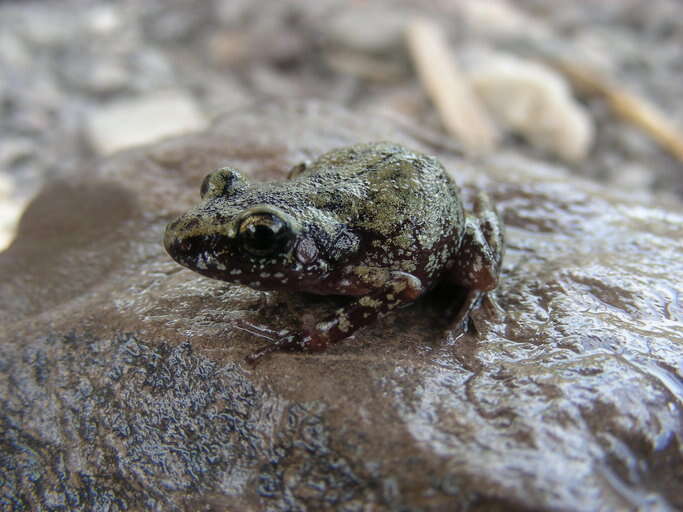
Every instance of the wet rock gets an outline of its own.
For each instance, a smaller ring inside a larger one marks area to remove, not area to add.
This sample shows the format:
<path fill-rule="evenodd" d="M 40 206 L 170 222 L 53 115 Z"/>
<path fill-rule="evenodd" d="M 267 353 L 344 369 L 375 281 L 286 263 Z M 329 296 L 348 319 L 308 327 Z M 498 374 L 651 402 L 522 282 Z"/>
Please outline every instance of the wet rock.
<path fill-rule="evenodd" d="M 673 509 L 682 507 L 683 463 L 683 391 L 681 357 L 683 322 L 683 212 L 660 209 L 576 178 L 563 170 L 504 153 L 477 165 L 463 161 L 425 133 L 365 112 L 349 112 L 317 103 L 266 104 L 219 119 L 209 130 L 118 155 L 83 173 L 82 181 L 51 186 L 30 205 L 14 244 L 0 256 L 0 504 L 19 510 L 61 507 L 77 510 L 136 509 L 165 510 L 574 510 Z M 252 369 L 242 359 L 264 343 L 236 328 L 236 320 L 265 325 L 287 324 L 293 317 L 279 312 L 305 307 L 314 315 L 329 305 L 324 298 L 267 297 L 248 288 L 212 281 L 179 267 L 165 255 L 160 241 L 165 224 L 197 199 L 199 181 L 210 170 L 230 163 L 258 179 L 282 178 L 293 164 L 337 146 L 362 141 L 390 139 L 439 156 L 462 185 L 476 183 L 493 195 L 507 223 L 507 253 L 497 299 L 506 314 L 500 320 L 483 308 L 475 317 L 476 330 L 457 340 L 444 334 L 444 305 L 434 296 L 385 319 L 321 354 L 279 353 Z"/>

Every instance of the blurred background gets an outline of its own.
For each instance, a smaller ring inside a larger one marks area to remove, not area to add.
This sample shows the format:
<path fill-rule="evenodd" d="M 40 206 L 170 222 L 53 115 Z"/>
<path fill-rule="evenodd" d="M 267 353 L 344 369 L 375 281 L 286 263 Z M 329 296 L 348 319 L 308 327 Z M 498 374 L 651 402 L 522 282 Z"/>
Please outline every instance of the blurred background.
<path fill-rule="evenodd" d="M 0 250 L 10 243 L 20 212 L 46 180 L 64 176 L 107 155 L 168 136 L 200 130 L 220 114 L 271 98 L 315 98 L 352 108 L 361 116 L 381 113 L 402 118 L 476 159 L 494 152 L 520 153 L 634 195 L 637 199 L 677 208 L 683 198 L 683 5 L 678 0 L 569 0 L 565 1 L 521 0 L 342 1 L 192 0 L 0 1 Z"/>

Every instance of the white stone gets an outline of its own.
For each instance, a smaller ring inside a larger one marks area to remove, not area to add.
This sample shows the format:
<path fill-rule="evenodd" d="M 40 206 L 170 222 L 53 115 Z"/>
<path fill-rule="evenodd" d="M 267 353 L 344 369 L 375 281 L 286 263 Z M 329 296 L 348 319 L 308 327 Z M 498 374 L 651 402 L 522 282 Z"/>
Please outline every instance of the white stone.
<path fill-rule="evenodd" d="M 0 200 L 4 201 L 8 199 L 12 193 L 14 189 L 13 185 L 9 178 L 4 174 L 0 173 Z"/>
<path fill-rule="evenodd" d="M 93 112 L 87 119 L 86 126 L 88 140 L 97 153 L 104 155 L 128 148 L 153 142 L 163 138 L 203 130 L 207 125 L 207 119 L 200 111 L 194 99 L 187 93 L 180 91 L 163 91 L 132 99 L 120 101 Z"/>
<path fill-rule="evenodd" d="M 0 140 L 0 167 L 8 168 L 21 160 L 32 156 L 34 152 L 34 145 L 29 138 L 23 137 L 8 136 Z M 0 198 L 8 189 L 9 185 L 0 183 Z"/>
<path fill-rule="evenodd" d="M 68 9 L 48 9 L 41 7 L 30 11 L 30 15 L 22 17 L 20 29 L 20 34 L 30 45 L 45 48 L 55 48 L 64 45 L 77 37 L 78 31 L 77 23 L 80 17 L 68 13 Z"/>
<path fill-rule="evenodd" d="M 594 138 L 594 125 L 586 110 L 572 96 L 568 85 L 562 76 L 542 64 L 508 55 L 496 53 L 489 53 L 468 59 L 474 66 L 469 72 L 469 77 L 476 92 L 480 96 L 494 118 L 502 128 L 521 134 L 530 144 L 565 160 L 576 162 L 586 157 Z"/>
<path fill-rule="evenodd" d="M 115 6 L 109 5 L 99 5 L 92 8 L 88 13 L 86 17 L 86 22 L 89 28 L 94 34 L 101 35 L 108 35 L 113 33 L 122 27 L 123 21 L 121 14 Z"/>
<path fill-rule="evenodd" d="M 652 190 L 655 179 L 655 175 L 650 170 L 638 164 L 625 162 L 615 168 L 611 168 L 608 173 L 608 180 L 616 186 L 618 186 L 633 192 L 642 192 L 647 193 Z"/>
<path fill-rule="evenodd" d="M 336 45 L 353 50 L 365 53 L 379 53 L 387 55 L 401 46 L 403 40 L 404 30 L 411 16 L 410 11 L 369 4 L 346 9 L 329 18 L 329 24 L 326 30 L 326 36 Z"/>
<path fill-rule="evenodd" d="M 94 62 L 89 67 L 89 72 L 86 76 L 82 77 L 80 85 L 84 87 L 91 92 L 95 93 L 104 94 L 112 93 L 118 90 L 124 89 L 130 81 L 130 77 L 128 72 L 123 64 L 112 59 Z"/>
<path fill-rule="evenodd" d="M 10 70 L 14 72 L 23 72 L 29 70 L 32 64 L 35 65 L 32 58 L 30 49 L 26 43 L 20 39 L 14 34 L 8 30 L 0 30 L 0 65 L 2 65 L 5 73 Z"/>
<path fill-rule="evenodd" d="M 15 198 L 13 182 L 5 175 L 0 172 L 0 251 L 6 249 L 14 239 L 19 220 L 26 206 L 27 200 L 22 201 Z"/>

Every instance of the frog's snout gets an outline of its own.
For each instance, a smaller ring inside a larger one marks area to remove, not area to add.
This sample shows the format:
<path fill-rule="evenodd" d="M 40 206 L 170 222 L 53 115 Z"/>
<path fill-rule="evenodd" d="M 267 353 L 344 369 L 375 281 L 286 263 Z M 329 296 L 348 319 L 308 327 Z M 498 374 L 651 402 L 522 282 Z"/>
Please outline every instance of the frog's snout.
<path fill-rule="evenodd" d="M 179 218 L 167 225 L 165 229 L 163 240 L 164 247 L 166 251 L 173 259 L 177 261 L 177 255 L 186 251 L 190 248 L 188 247 L 183 248 L 182 238 L 178 236 L 178 229 L 181 219 Z"/>
<path fill-rule="evenodd" d="M 163 240 L 164 246 L 168 254 L 175 260 L 182 264 L 183 257 L 192 253 L 193 249 L 193 237 L 191 235 L 192 231 L 199 223 L 198 219 L 194 218 L 188 218 L 184 215 L 169 223 L 166 227 Z"/>
<path fill-rule="evenodd" d="M 166 251 L 173 260 L 186 267 L 210 277 L 222 278 L 227 262 L 231 259 L 233 252 L 231 239 L 219 230 L 207 232 L 205 223 L 202 222 L 202 218 L 190 211 L 167 225 L 164 233 L 163 242 Z"/>

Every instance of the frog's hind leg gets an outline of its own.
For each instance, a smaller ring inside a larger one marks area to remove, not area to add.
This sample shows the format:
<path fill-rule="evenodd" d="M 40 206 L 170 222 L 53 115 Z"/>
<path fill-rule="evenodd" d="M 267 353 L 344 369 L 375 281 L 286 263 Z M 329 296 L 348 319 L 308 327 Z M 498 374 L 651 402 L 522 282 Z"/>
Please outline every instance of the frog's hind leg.
<path fill-rule="evenodd" d="M 329 317 L 320 322 L 315 323 L 311 319 L 305 320 L 300 332 L 288 332 L 267 346 L 248 356 L 247 361 L 252 365 L 271 352 L 291 349 L 312 352 L 322 351 L 329 345 L 350 336 L 358 329 L 373 322 L 379 317 L 418 298 L 424 291 L 421 281 L 417 277 L 404 272 L 368 267 L 364 267 L 355 277 L 355 282 L 351 282 L 350 286 L 369 291 L 366 295 L 354 298 L 350 303 L 339 309 Z"/>
<path fill-rule="evenodd" d="M 366 295 L 353 300 L 346 306 L 337 310 L 334 315 L 315 325 L 314 332 L 319 344 L 316 348 L 312 345 L 311 350 L 323 350 L 328 344 L 338 341 L 347 337 L 360 328 L 372 323 L 378 318 L 399 307 L 410 303 L 423 294 L 424 288 L 418 278 L 410 274 L 399 271 L 387 271 L 383 269 L 376 269 L 378 274 L 386 274 L 386 279 L 380 286 L 374 276 L 361 278 L 363 282 L 361 286 L 366 286 L 373 281 L 373 290 Z"/>
<path fill-rule="evenodd" d="M 268 327 L 255 324 L 240 319 L 234 323 L 234 327 L 239 330 L 247 333 L 253 336 L 268 340 L 268 341 L 275 342 L 286 334 L 285 330 L 277 331 Z"/>
<path fill-rule="evenodd" d="M 468 331 L 468 325 L 471 313 L 479 307 L 486 294 L 487 293 L 480 290 L 469 290 L 466 295 L 464 300 L 449 322 L 448 330 L 453 331 L 456 337 L 458 337 Z"/>
<path fill-rule="evenodd" d="M 457 285 L 469 290 L 464 302 L 455 316 L 450 328 L 465 331 L 471 312 L 478 307 L 486 296 L 488 291 L 492 290 L 497 286 L 504 249 L 503 229 L 501 220 L 485 194 L 480 193 L 475 197 L 473 213 L 466 216 L 464 236 L 455 262 L 449 271 L 448 280 Z"/>
<path fill-rule="evenodd" d="M 475 199 L 473 213 L 466 216 L 464 233 L 460 248 L 455 261 L 449 272 L 451 281 L 466 288 L 485 291 L 493 289 L 497 286 L 504 248 L 504 244 L 501 220 L 485 194 L 479 193 Z"/>

